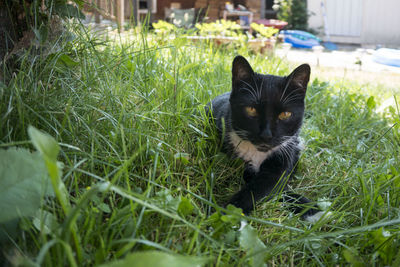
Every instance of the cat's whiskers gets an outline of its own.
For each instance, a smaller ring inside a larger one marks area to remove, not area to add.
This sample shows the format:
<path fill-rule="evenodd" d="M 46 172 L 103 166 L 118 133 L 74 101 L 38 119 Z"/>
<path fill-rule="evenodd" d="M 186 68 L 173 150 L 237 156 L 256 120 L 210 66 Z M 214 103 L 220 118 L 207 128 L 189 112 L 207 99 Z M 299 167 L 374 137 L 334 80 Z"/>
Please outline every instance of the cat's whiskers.
<path fill-rule="evenodd" d="M 291 160 L 290 159 L 287 154 L 287 151 L 282 147 L 278 150 L 280 157 L 281 157 L 283 161 L 287 160 Z"/>
<path fill-rule="evenodd" d="M 257 98 L 253 91 L 248 88 L 244 87 L 242 87 L 241 90 L 245 90 L 249 92 L 251 95 L 252 99 L 256 102 L 257 102 Z"/>
<path fill-rule="evenodd" d="M 281 145 L 279 145 L 279 149 L 278 151 L 284 159 L 285 157 L 288 161 L 292 161 L 294 160 L 293 158 L 294 154 L 292 153 L 294 148 L 295 149 L 301 150 L 300 142 L 299 138 L 297 134 L 296 134 L 292 136 L 282 136 L 281 139 Z"/>
<path fill-rule="evenodd" d="M 298 88 L 296 89 L 291 91 L 289 94 L 285 95 L 285 92 L 282 93 L 281 101 L 284 102 L 285 100 L 286 99 L 291 96 L 295 94 L 296 92 L 297 91 L 302 89 Z M 285 96 L 285 97 L 282 101 L 282 97 Z"/>
<path fill-rule="evenodd" d="M 296 91 L 301 91 L 304 89 L 299 88 L 297 89 L 296 89 L 292 91 L 282 100 L 283 95 L 284 97 L 285 91 L 283 93 L 280 100 L 283 104 L 286 104 L 287 103 L 287 99 L 290 97 L 294 97 L 292 96 L 298 97 L 296 96 L 300 97 L 304 97 L 303 95 L 299 94 L 298 95 Z"/>
<path fill-rule="evenodd" d="M 261 80 L 261 84 L 259 88 L 255 79 L 253 75 L 253 79 L 255 86 L 256 84 L 256 94 L 258 98 L 258 100 L 261 100 L 261 91 L 263 83 L 264 80 Z"/>
<path fill-rule="evenodd" d="M 294 101 L 298 102 L 296 101 L 303 99 L 303 96 L 299 95 L 295 95 L 293 96 L 289 97 L 291 98 L 286 99 L 286 101 L 281 104 L 286 105 Z"/>
<path fill-rule="evenodd" d="M 258 102 L 260 98 L 261 97 L 257 94 L 257 90 L 250 84 L 245 81 L 242 80 L 242 82 L 243 82 L 250 88 L 244 88 L 246 87 L 241 88 L 244 89 L 248 90 L 251 93 L 253 97 L 255 102 Z M 250 90 L 251 89 L 253 90 Z"/>
<path fill-rule="evenodd" d="M 289 85 L 291 82 L 293 78 L 293 76 L 290 76 L 289 82 L 288 80 L 287 82 L 284 89 L 282 94 L 280 100 L 281 101 L 286 92 L 286 91 L 289 86 Z"/>
<path fill-rule="evenodd" d="M 289 146 L 290 145 L 285 146 L 287 145 L 281 145 L 279 150 L 278 150 L 285 160 L 285 158 L 286 158 L 288 162 L 292 162 L 293 160 L 293 152 L 292 154 Z"/>

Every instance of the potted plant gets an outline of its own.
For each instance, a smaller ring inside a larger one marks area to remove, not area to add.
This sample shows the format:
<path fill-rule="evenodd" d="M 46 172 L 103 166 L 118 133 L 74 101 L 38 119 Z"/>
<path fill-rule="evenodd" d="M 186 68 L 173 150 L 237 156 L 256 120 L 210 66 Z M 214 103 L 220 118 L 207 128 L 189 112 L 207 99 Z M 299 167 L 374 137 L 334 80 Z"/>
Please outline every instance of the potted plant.
<path fill-rule="evenodd" d="M 207 39 L 212 40 L 218 45 L 230 43 L 234 41 L 238 41 L 242 40 L 246 37 L 240 32 L 241 28 L 235 21 L 223 20 L 218 20 L 214 22 L 208 23 L 198 23 L 194 26 L 198 29 L 198 33 L 201 38 L 199 39 Z"/>
<path fill-rule="evenodd" d="M 276 41 L 275 35 L 279 32 L 279 29 L 276 29 L 272 27 L 267 27 L 262 24 L 252 23 L 250 25 L 252 30 L 255 31 L 255 39 L 253 35 L 249 35 L 249 37 L 248 44 L 251 49 L 257 52 L 263 53 L 267 50 L 271 51 L 274 48 Z"/>

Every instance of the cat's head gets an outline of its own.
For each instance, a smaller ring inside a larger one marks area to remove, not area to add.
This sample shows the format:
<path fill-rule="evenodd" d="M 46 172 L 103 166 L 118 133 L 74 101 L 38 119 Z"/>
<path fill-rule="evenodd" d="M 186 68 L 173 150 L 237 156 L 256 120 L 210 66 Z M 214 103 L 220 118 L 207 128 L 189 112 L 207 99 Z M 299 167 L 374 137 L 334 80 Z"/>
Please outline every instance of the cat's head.
<path fill-rule="evenodd" d="M 236 56 L 233 62 L 232 69 L 232 90 L 230 98 L 232 117 L 232 126 L 235 131 L 242 139 L 247 140 L 254 144 L 259 150 L 266 151 L 282 143 L 298 133 L 302 123 L 304 111 L 304 100 L 310 76 L 310 67 L 307 63 L 296 68 L 292 73 L 287 76 L 262 75 L 254 72 L 247 60 L 241 56 Z"/>

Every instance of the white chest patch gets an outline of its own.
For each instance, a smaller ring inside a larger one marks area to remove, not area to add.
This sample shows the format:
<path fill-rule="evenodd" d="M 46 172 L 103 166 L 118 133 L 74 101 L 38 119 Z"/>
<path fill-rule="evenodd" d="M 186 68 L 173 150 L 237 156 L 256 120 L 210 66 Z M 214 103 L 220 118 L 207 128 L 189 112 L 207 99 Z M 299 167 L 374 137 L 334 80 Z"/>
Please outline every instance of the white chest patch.
<path fill-rule="evenodd" d="M 258 172 L 261 164 L 266 159 L 273 153 L 279 149 L 279 146 L 275 147 L 270 150 L 266 152 L 259 151 L 252 143 L 239 137 L 234 131 L 229 133 L 230 141 L 234 148 L 237 155 L 242 159 L 250 164 L 253 168 L 255 172 Z"/>

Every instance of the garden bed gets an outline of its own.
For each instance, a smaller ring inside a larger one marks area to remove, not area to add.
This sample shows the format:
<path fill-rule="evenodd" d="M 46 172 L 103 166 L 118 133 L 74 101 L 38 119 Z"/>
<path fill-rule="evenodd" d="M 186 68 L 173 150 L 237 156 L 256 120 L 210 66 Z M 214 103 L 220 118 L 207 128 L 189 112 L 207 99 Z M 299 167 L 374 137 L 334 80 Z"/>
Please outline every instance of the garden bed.
<path fill-rule="evenodd" d="M 244 43 L 252 50 L 256 52 L 260 52 L 263 53 L 267 51 L 271 51 L 275 48 L 276 40 L 275 38 L 264 38 L 250 39 L 246 39 L 238 37 L 220 36 L 189 36 L 185 37 L 189 40 L 194 41 L 211 41 L 217 45 L 231 44 L 243 42 Z"/>

